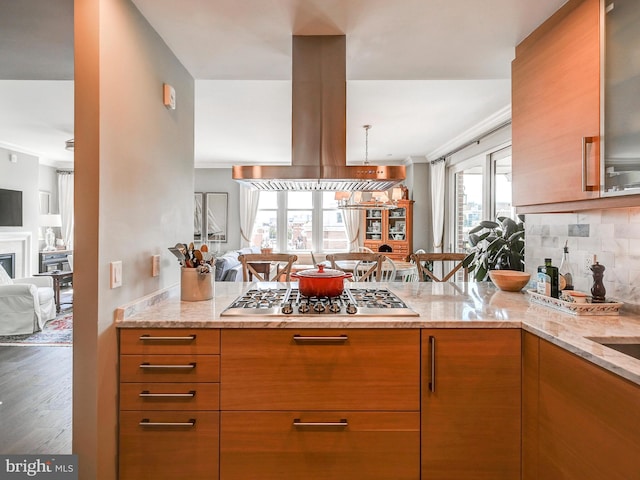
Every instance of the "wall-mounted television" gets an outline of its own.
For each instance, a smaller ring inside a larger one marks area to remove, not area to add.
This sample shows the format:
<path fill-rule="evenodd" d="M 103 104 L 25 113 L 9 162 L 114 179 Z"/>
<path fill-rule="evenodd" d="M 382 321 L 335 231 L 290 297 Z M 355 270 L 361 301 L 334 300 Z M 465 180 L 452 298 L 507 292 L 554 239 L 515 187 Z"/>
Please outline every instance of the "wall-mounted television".
<path fill-rule="evenodd" d="M 4 189 L 0 189 L 0 226 L 20 227 L 23 226 L 22 192 L 13 190 Z"/>

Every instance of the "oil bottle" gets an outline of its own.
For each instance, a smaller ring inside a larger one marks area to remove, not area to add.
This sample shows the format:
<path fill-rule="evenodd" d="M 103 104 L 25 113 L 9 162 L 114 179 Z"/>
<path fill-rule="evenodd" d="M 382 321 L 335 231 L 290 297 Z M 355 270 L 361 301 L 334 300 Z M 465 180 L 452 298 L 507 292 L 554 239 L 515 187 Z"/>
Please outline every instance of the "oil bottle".
<path fill-rule="evenodd" d="M 559 279 L 558 268 L 552 265 L 552 258 L 545 258 L 545 264 L 538 267 L 537 272 L 537 293 L 555 298 L 559 298 Z"/>

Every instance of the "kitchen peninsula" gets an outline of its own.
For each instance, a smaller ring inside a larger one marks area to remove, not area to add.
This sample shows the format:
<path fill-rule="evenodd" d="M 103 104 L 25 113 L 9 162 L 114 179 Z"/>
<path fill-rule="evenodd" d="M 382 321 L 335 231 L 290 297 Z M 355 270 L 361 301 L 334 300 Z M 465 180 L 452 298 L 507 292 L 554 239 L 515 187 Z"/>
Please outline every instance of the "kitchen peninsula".
<path fill-rule="evenodd" d="M 411 317 L 316 316 L 221 316 L 222 311 L 248 288 L 248 284 L 218 283 L 213 301 L 181 303 L 177 286 L 128 304 L 115 312 L 120 334 L 120 479 L 136 478 L 153 468 L 153 478 L 175 478 L 178 474 L 196 478 L 247 479 L 319 478 L 414 479 L 490 478 L 495 479 L 557 478 L 560 470 L 569 478 L 632 478 L 640 469 L 637 453 L 640 447 L 640 361 L 605 347 L 589 338 L 632 337 L 640 341 L 640 319 L 633 315 L 578 317 L 528 303 L 526 294 L 502 292 L 485 283 L 390 283 L 387 287 L 420 315 Z M 595 443 L 603 447 L 599 455 L 591 455 Z"/>

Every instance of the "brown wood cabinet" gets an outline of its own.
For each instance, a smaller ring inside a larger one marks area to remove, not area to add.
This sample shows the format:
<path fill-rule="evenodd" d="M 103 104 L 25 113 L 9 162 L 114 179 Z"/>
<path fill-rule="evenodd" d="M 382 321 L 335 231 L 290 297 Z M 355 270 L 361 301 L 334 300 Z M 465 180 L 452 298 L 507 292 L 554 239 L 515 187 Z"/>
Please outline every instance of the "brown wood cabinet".
<path fill-rule="evenodd" d="M 216 480 L 219 472 L 219 424 L 220 334 L 218 330 L 190 329 L 120 329 L 120 388 L 119 479 L 171 479 L 182 478 Z"/>
<path fill-rule="evenodd" d="M 524 368 L 525 380 L 523 392 L 523 446 L 524 450 L 523 479 L 548 479 L 555 478 L 583 480 L 626 480 L 640 478 L 640 387 L 554 345 L 525 333 Z"/>
<path fill-rule="evenodd" d="M 512 64 L 512 138 L 513 204 L 522 212 L 549 211 L 547 204 L 574 202 L 568 209 L 579 207 L 579 201 L 599 198 L 600 147 L 600 0 L 570 0 L 516 48 L 516 57 Z M 555 211 L 563 207 L 554 206 L 551 211 Z M 581 208 L 588 208 L 588 202 Z"/>
<path fill-rule="evenodd" d="M 376 252 L 381 251 L 385 252 L 387 256 L 393 260 L 405 261 L 413 251 L 413 200 L 399 200 L 396 209 L 386 210 L 373 207 L 365 210 L 363 222 L 364 246 Z M 387 254 L 387 249 L 383 245 L 391 249 Z"/>
<path fill-rule="evenodd" d="M 220 473 L 224 480 L 256 478 L 265 479 L 303 478 L 308 479 L 420 479 L 420 335 L 418 330 L 316 329 L 305 330 L 285 329 L 272 330 L 230 329 L 222 331 Z"/>
<path fill-rule="evenodd" d="M 421 448 L 422 478 L 433 480 L 496 480 L 503 479 L 520 480 L 521 360 L 520 329 L 427 329 L 422 331 L 422 397 Z"/>

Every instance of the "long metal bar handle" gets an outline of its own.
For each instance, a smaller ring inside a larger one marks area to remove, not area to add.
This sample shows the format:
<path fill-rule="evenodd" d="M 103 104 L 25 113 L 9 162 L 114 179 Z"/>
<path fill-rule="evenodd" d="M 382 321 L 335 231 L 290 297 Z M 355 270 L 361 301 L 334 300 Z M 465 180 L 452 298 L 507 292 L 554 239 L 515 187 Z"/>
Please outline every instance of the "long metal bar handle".
<path fill-rule="evenodd" d="M 196 335 L 194 333 L 193 335 L 181 336 L 160 336 L 142 335 L 138 338 L 142 341 L 192 341 L 196 339 Z"/>
<path fill-rule="evenodd" d="M 139 365 L 140 368 L 147 369 L 194 369 L 196 366 L 196 362 L 192 362 L 192 363 L 184 365 L 162 364 L 155 364 L 143 363 Z"/>
<path fill-rule="evenodd" d="M 435 392 L 435 385 L 436 387 L 435 378 L 435 372 L 436 350 L 436 340 L 434 336 L 429 336 L 430 361 L 430 368 L 429 389 L 431 392 Z"/>
<path fill-rule="evenodd" d="M 197 391 L 190 391 L 186 393 L 152 393 L 146 390 L 139 393 L 139 397 L 148 398 L 171 398 L 180 397 L 178 398 L 187 397 L 195 397 Z"/>
<path fill-rule="evenodd" d="M 341 419 L 337 422 L 303 422 L 297 418 L 293 420 L 293 426 L 298 427 L 336 427 L 343 428 L 348 426 L 348 422 L 347 419 Z"/>
<path fill-rule="evenodd" d="M 296 343 L 313 342 L 341 343 L 344 343 L 348 341 L 348 335 L 330 336 L 309 336 L 293 335 L 293 339 Z"/>
<path fill-rule="evenodd" d="M 139 423 L 140 426 L 149 427 L 162 427 L 166 426 L 187 427 L 193 427 L 196 423 L 196 419 L 190 419 L 186 422 L 152 422 L 148 419 L 142 419 Z"/>
<path fill-rule="evenodd" d="M 595 137 L 582 137 L 582 191 L 584 192 L 588 191 L 587 188 L 587 156 L 588 158 L 587 149 L 587 144 L 593 143 Z"/>

